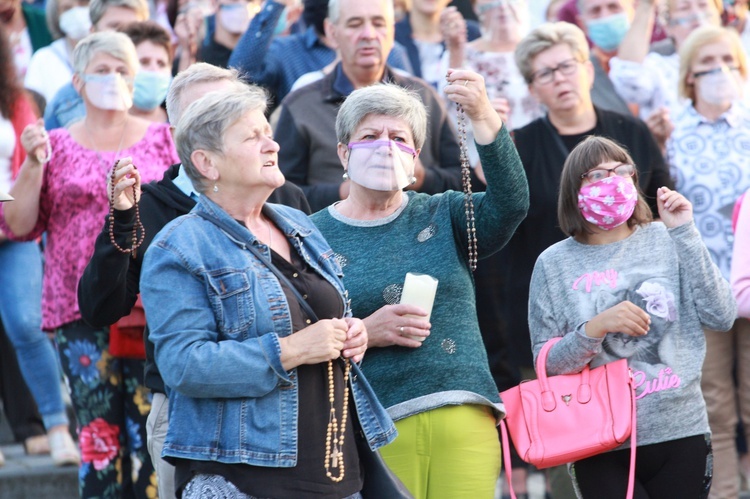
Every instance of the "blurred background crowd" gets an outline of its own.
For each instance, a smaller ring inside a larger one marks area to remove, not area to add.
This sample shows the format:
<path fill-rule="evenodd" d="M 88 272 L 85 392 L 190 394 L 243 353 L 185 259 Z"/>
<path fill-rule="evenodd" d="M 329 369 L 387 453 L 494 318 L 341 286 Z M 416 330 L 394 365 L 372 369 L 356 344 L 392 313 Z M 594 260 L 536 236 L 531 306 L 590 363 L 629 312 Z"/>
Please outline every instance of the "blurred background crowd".
<path fill-rule="evenodd" d="M 447 69 L 469 68 L 484 77 L 488 97 L 512 134 L 530 185 L 530 212 L 503 251 L 481 261 L 475 274 L 478 318 L 495 383 L 501 391 L 534 376 L 527 319 L 530 276 L 539 253 L 565 237 L 557 225 L 556 210 L 560 171 L 569 152 L 588 135 L 603 135 L 625 146 L 636 163 L 639 184 L 656 215 L 656 188 L 673 186 L 694 204 L 696 224 L 714 261 L 728 280 L 750 273 L 750 242 L 750 220 L 739 218 L 736 204 L 750 187 L 750 97 L 747 58 L 750 41 L 747 0 L 330 0 L 337 14 L 329 13 L 329 0 L 0 0 L 0 192 L 13 191 L 16 201 L 4 205 L 0 229 L 0 391 L 5 417 L 28 454 L 51 453 L 58 465 L 79 465 L 82 497 L 157 497 L 156 472 L 145 444 L 153 394 L 164 392 L 163 381 L 151 383 L 145 366 L 153 356 L 127 344 L 127 325 L 119 325 L 116 345 L 110 321 L 88 321 L 79 282 L 94 251 L 108 208 L 106 177 L 115 159 L 128 156 L 138 165 L 143 183 L 160 180 L 187 192 L 170 131 L 167 100 L 173 80 L 209 65 L 238 71 L 219 74 L 214 80 L 237 78 L 266 88 L 272 99 L 267 113 L 280 147 L 279 165 L 287 181 L 302 190 L 280 200 L 314 213 L 348 196 L 349 183 L 341 176 L 334 125 L 337 108 L 353 90 L 384 80 L 418 90 L 428 110 L 428 132 L 411 189 L 432 194 L 461 188 L 456 106 L 444 96 Z M 708 346 L 702 386 L 713 436 L 714 480 L 711 498 L 734 498 L 750 483 L 750 331 L 748 298 L 739 296 L 740 315 L 730 333 L 706 332 Z M 547 490 L 552 498 L 575 497 L 565 472 L 547 474 Z M 486 177 L 469 127 L 469 154 L 475 191 L 482 191 Z M 43 182 L 20 173 L 29 154 L 50 172 Z M 527 466 L 514 458 L 513 480 L 517 494 L 526 494 Z"/>

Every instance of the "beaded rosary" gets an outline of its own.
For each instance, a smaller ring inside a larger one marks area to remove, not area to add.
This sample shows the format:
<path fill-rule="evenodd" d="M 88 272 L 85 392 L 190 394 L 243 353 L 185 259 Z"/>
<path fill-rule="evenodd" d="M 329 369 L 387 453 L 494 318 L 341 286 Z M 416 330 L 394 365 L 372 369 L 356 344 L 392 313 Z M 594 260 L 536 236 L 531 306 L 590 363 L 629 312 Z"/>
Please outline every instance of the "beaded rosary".
<path fill-rule="evenodd" d="M 466 116 L 462 105 L 457 102 L 457 119 L 458 135 L 460 150 L 460 157 L 462 176 L 463 191 L 465 196 L 464 203 L 467 226 L 468 250 L 468 260 L 469 266 L 472 272 L 476 270 L 478 258 L 476 233 L 474 211 L 474 207 L 471 184 L 471 177 L 467 146 Z"/>
<path fill-rule="evenodd" d="M 122 253 L 130 253 L 132 258 L 136 259 L 136 251 L 142 244 L 145 238 L 145 229 L 141 221 L 137 193 L 135 182 L 132 187 L 136 221 L 133 227 L 131 248 L 127 249 L 122 248 L 115 240 L 114 231 L 114 207 L 115 197 L 114 193 L 115 189 L 115 173 L 120 160 L 116 160 L 111 172 L 110 180 L 112 187 L 110 194 L 109 205 L 109 236 L 111 244 Z M 140 240 L 138 237 L 138 232 L 140 228 Z"/>
<path fill-rule="evenodd" d="M 344 386 L 343 403 L 340 428 L 338 425 L 335 406 L 333 366 L 333 361 L 329 359 L 327 368 L 328 372 L 328 381 L 330 409 L 329 418 L 326 435 L 325 459 L 324 463 L 326 474 L 332 481 L 337 483 L 343 480 L 345 473 L 345 469 L 343 457 L 343 448 L 346 424 L 348 416 L 348 408 L 349 390 L 348 383 L 351 365 L 349 359 L 344 359 L 345 366 L 344 371 Z M 331 468 L 339 468 L 339 475 L 334 477 Z"/>

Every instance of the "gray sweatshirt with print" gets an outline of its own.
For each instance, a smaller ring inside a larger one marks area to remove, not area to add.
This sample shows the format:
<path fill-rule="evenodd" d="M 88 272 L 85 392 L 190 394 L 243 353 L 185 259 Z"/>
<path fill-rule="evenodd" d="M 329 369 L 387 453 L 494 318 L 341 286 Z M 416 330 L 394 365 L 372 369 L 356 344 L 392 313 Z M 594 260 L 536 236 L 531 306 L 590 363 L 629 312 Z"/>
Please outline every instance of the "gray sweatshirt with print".
<path fill-rule="evenodd" d="M 634 374 L 637 402 L 637 437 L 639 446 L 668 441 L 709 432 L 706 410 L 700 387 L 701 370 L 706 348 L 703 328 L 724 331 L 731 327 L 736 316 L 736 306 L 729 284 L 712 261 L 693 222 L 669 230 L 658 221 L 638 228 L 626 239 L 611 244 L 587 245 L 570 238 L 553 245 L 541 254 L 535 265 L 530 288 L 529 319 L 533 353 L 535 358 L 546 341 L 554 337 L 564 337 L 550 351 L 546 369 L 549 375 L 578 372 L 588 363 L 594 367 L 625 357 Z M 651 324 L 648 335 L 636 337 L 614 332 L 597 339 L 585 336 L 584 324 L 596 315 L 627 299 L 650 314 Z"/>

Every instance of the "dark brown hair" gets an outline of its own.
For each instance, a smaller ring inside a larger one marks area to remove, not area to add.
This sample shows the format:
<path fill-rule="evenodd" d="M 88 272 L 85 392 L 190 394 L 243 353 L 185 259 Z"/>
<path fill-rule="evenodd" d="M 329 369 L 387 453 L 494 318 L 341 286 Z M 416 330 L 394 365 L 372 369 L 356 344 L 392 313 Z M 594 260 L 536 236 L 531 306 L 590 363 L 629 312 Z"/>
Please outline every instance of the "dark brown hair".
<path fill-rule="evenodd" d="M 117 30 L 128 36 L 136 47 L 141 43 L 145 41 L 149 41 L 158 46 L 164 47 L 168 56 L 168 63 L 172 62 L 173 55 L 171 37 L 167 30 L 155 21 L 143 21 L 139 22 L 131 22 Z"/>
<path fill-rule="evenodd" d="M 624 147 L 607 138 L 595 136 L 589 136 L 576 146 L 569 154 L 564 164 L 561 176 L 558 203 L 558 222 L 562 231 L 569 236 L 579 235 L 583 233 L 592 234 L 591 230 L 578 208 L 578 196 L 582 182 L 581 175 L 603 163 L 615 161 L 625 164 L 634 164 L 633 160 Z M 644 199 L 638 184 L 638 174 L 637 167 L 633 179 L 638 195 L 638 201 L 633 213 L 627 222 L 629 227 L 646 224 L 652 221 L 651 211 Z"/>
<path fill-rule="evenodd" d="M 8 120 L 12 119 L 15 102 L 22 95 L 22 88 L 19 82 L 15 65 L 6 29 L 0 24 L 0 115 Z"/>

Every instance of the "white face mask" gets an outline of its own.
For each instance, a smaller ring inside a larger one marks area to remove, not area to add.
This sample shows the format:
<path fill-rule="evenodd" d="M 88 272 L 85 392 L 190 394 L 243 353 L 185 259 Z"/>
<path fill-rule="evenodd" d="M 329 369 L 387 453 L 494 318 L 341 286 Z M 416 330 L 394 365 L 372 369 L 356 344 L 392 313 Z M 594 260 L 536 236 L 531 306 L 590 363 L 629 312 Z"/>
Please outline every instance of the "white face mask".
<path fill-rule="evenodd" d="M 230 33 L 235 34 L 243 34 L 247 29 L 251 20 L 247 4 L 241 3 L 243 4 L 234 4 L 220 5 L 218 13 L 219 21 L 224 29 Z"/>
<path fill-rule="evenodd" d="M 741 86 L 739 80 L 739 74 L 736 70 L 732 70 L 724 66 L 722 66 L 713 70 L 704 72 L 698 74 L 696 79 L 698 83 L 697 93 L 699 98 L 707 104 L 715 105 L 730 104 L 740 98 L 741 94 Z"/>
<path fill-rule="evenodd" d="M 413 182 L 416 155 L 416 151 L 403 143 L 387 140 L 349 142 L 348 175 L 351 181 L 369 189 L 381 191 L 388 191 L 401 190 Z"/>
<path fill-rule="evenodd" d="M 79 6 L 68 10 L 61 15 L 59 19 L 59 29 L 69 38 L 73 40 L 79 40 L 90 34 L 91 24 L 88 7 Z"/>
<path fill-rule="evenodd" d="M 91 104 L 100 109 L 111 110 L 127 110 L 131 108 L 133 104 L 131 89 L 125 79 L 118 73 L 110 73 L 105 75 L 95 75 L 87 74 L 83 75 L 84 86 L 84 90 Z"/>

